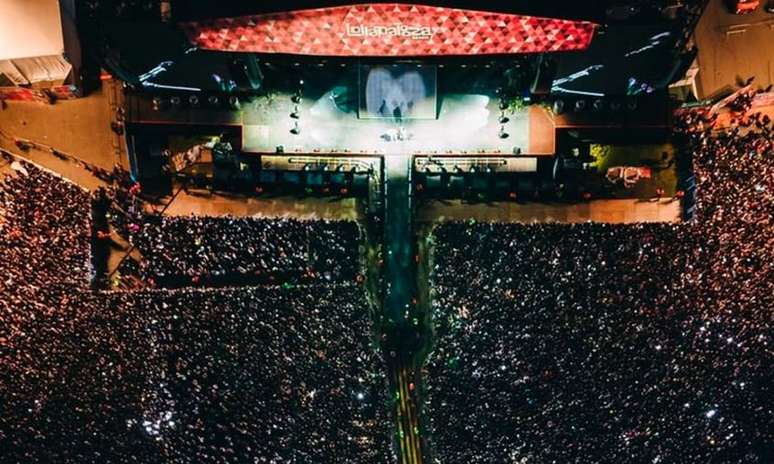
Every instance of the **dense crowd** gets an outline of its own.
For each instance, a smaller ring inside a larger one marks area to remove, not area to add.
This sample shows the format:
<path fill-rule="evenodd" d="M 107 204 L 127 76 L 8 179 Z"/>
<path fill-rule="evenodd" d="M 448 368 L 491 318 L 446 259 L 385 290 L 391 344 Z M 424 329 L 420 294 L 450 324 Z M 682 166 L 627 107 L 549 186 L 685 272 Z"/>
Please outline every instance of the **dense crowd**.
<path fill-rule="evenodd" d="M 434 270 L 432 276 L 435 346 L 427 367 L 427 416 L 435 459 L 448 463 L 534 462 L 539 463 L 767 463 L 774 457 L 774 411 L 772 407 L 771 328 L 774 304 L 774 163 L 770 121 L 743 105 L 731 128 L 717 132 L 714 117 L 696 112 L 685 114 L 678 125 L 685 152 L 692 156 L 698 185 L 696 217 L 688 224 L 597 225 L 448 223 L 435 230 Z"/>
<path fill-rule="evenodd" d="M 89 257 L 89 195 L 71 184 L 26 163 L 22 172 L 5 176 L 0 188 L 0 354 L 0 463 L 56 463 L 323 463 L 395 463 L 384 364 L 374 344 L 372 321 L 364 288 L 351 281 L 325 284 L 218 289 L 149 290 L 138 292 L 94 292 L 88 287 Z M 351 236 L 339 236 L 337 246 L 358 249 Z M 331 239 L 325 227 L 315 240 Z"/>
<path fill-rule="evenodd" d="M 359 229 L 354 222 L 338 221 L 303 221 L 290 218 L 278 219 L 197 216 L 173 217 L 146 216 L 145 221 L 131 239 L 143 256 L 143 276 L 157 280 L 168 278 L 201 279 L 221 279 L 232 280 L 237 277 L 251 276 L 256 278 L 282 276 L 283 280 L 302 281 L 314 280 L 333 281 L 352 281 L 357 273 Z"/>
<path fill-rule="evenodd" d="M 30 164 L 13 161 L 14 169 L 0 176 L 0 296 L 0 350 L 11 333 L 25 331 L 25 324 L 56 310 L 57 301 L 64 287 L 82 288 L 88 286 L 90 269 L 89 264 L 89 216 L 90 206 L 88 193 L 76 186 Z M 53 306 L 38 305 L 34 302 L 53 301 Z"/>
<path fill-rule="evenodd" d="M 393 463 L 384 366 L 370 342 L 370 320 L 361 287 L 344 286 L 218 290 L 189 289 L 71 296 L 73 305 L 37 323 L 33 332 L 15 337 L 0 366 L 4 411 L 0 424 L 4 462 L 172 462 L 177 463 L 306 462 Z"/>

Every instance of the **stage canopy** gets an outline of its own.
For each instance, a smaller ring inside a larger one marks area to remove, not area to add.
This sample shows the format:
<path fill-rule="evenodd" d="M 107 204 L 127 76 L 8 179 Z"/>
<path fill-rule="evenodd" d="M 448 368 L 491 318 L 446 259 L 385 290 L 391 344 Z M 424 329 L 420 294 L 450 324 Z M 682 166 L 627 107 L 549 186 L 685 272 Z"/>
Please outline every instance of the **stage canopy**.
<path fill-rule="evenodd" d="M 216 19 L 208 21 L 185 23 L 183 27 L 193 44 L 203 49 L 238 52 L 324 56 L 380 57 L 397 57 L 495 55 L 583 50 L 588 47 L 594 34 L 595 24 L 584 21 L 575 21 L 418 5 L 379 3 Z"/>

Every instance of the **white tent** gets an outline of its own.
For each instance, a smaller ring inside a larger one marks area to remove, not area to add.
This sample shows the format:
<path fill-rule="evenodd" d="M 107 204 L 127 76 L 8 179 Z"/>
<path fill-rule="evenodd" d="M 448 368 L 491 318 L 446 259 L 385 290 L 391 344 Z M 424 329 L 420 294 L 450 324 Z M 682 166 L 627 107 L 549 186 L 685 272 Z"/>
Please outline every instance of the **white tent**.
<path fill-rule="evenodd" d="M 62 83 L 72 68 L 63 57 L 64 45 L 62 19 L 58 0 L 0 0 L 0 73 L 9 81 L 17 85 L 23 85 L 40 82 Z"/>

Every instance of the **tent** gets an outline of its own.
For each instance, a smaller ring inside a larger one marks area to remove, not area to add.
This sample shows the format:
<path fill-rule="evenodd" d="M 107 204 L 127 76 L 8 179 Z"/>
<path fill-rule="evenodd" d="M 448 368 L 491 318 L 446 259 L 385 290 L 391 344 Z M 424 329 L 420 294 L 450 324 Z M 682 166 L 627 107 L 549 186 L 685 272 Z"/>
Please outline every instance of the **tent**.
<path fill-rule="evenodd" d="M 3 6 L 0 10 L 0 85 L 26 86 L 41 83 L 47 85 L 61 85 L 71 72 L 72 67 L 63 56 L 65 48 L 64 44 L 62 18 L 58 0 L 3 0 Z"/>

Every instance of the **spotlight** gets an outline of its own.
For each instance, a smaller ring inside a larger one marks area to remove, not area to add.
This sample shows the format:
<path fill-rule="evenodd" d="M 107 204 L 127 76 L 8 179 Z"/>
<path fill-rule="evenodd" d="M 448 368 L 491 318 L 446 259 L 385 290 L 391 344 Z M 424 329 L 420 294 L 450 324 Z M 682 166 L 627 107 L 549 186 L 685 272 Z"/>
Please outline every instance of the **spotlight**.
<path fill-rule="evenodd" d="M 586 106 L 587 105 L 586 100 L 581 99 L 581 100 L 576 101 L 575 106 L 575 111 L 579 112 L 585 110 Z"/>
<path fill-rule="evenodd" d="M 199 105 L 199 97 L 196 95 L 190 95 L 188 101 L 190 106 L 193 107 L 198 107 Z"/>
<path fill-rule="evenodd" d="M 181 100 L 179 96 L 172 96 L 170 100 L 171 105 L 175 107 L 179 107 L 181 104 Z"/>
<path fill-rule="evenodd" d="M 236 109 L 235 110 L 240 108 L 240 102 L 238 98 L 238 97 L 232 95 L 228 98 L 228 102 L 232 109 Z"/>
<path fill-rule="evenodd" d="M 498 120 L 500 124 L 505 124 L 509 122 L 510 120 L 505 114 L 501 114 L 501 115 Z"/>
<path fill-rule="evenodd" d="M 604 108 L 604 101 L 601 99 L 595 99 L 592 105 L 593 110 L 598 112 L 603 110 Z"/>
<path fill-rule="evenodd" d="M 563 114 L 565 105 L 564 100 L 555 100 L 552 107 L 555 114 Z"/>
<path fill-rule="evenodd" d="M 471 166 L 470 169 L 470 173 L 476 173 L 476 168 L 475 166 Z"/>
<path fill-rule="evenodd" d="M 163 109 L 164 105 L 164 100 L 160 97 L 154 97 L 152 101 L 152 107 L 154 111 L 160 111 Z"/>
<path fill-rule="evenodd" d="M 300 114 L 298 105 L 297 104 L 294 108 L 294 110 L 290 115 L 291 118 L 296 119 L 300 119 Z"/>
<path fill-rule="evenodd" d="M 212 95 L 208 97 L 208 103 L 213 106 L 215 106 L 219 104 L 219 99 L 217 96 L 213 95 Z"/>
<path fill-rule="evenodd" d="M 295 135 L 299 135 L 301 133 L 301 129 L 298 121 L 295 121 L 294 126 L 290 131 L 291 133 Z"/>
<path fill-rule="evenodd" d="M 336 168 L 336 171 L 339 172 L 343 172 L 344 168 L 344 166 L 343 164 L 339 164 Z"/>
<path fill-rule="evenodd" d="M 298 104 L 301 103 L 302 100 L 300 95 L 298 94 L 294 94 L 291 98 L 291 100 L 294 104 Z"/>
<path fill-rule="evenodd" d="M 499 107 L 500 109 L 504 111 L 504 110 L 508 109 L 509 106 L 508 102 L 504 101 L 501 101 Z"/>
<path fill-rule="evenodd" d="M 509 135 L 506 131 L 505 133 L 505 127 L 503 126 L 502 125 L 498 134 L 498 137 L 502 139 L 505 139 L 509 137 Z"/>

